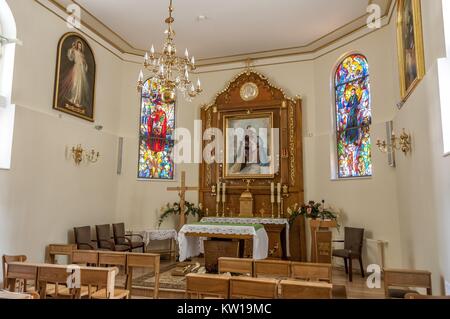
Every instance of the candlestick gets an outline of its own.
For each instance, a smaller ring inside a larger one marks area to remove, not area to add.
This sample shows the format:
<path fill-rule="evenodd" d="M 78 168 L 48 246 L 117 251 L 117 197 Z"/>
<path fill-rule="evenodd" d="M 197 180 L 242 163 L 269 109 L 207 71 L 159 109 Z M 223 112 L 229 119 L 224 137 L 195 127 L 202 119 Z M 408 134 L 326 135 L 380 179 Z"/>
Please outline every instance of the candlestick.
<path fill-rule="evenodd" d="M 271 186 L 271 202 L 272 204 L 275 203 L 275 185 L 272 181 Z"/>
<path fill-rule="evenodd" d="M 217 192 L 216 202 L 219 203 L 220 203 L 220 198 L 221 188 L 221 184 L 219 181 L 217 184 L 217 189 L 216 194 Z"/>
<path fill-rule="evenodd" d="M 281 202 L 281 183 L 278 183 L 277 186 L 277 203 L 280 204 Z"/>
<path fill-rule="evenodd" d="M 223 192 L 222 199 L 223 203 L 226 203 L 226 185 L 225 183 L 222 185 L 223 189 L 222 188 Z"/>

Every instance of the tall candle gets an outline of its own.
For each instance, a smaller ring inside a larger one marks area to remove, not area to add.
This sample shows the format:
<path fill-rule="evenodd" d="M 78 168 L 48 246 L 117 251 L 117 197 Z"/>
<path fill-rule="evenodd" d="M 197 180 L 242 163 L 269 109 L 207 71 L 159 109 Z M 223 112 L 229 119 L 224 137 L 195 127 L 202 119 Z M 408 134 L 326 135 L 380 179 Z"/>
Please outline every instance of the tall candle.
<path fill-rule="evenodd" d="M 275 203 L 275 183 L 272 182 L 271 185 L 271 202 L 272 204 Z"/>
<path fill-rule="evenodd" d="M 278 194 L 277 203 L 281 203 L 281 183 L 278 183 L 277 186 L 277 190 Z"/>
<path fill-rule="evenodd" d="M 224 203 L 226 203 L 226 185 L 224 182 L 223 186 L 223 190 L 222 201 Z"/>
<path fill-rule="evenodd" d="M 220 198 L 221 184 L 219 181 L 217 184 L 217 188 L 216 192 L 217 196 L 216 197 L 217 203 L 220 203 Z"/>

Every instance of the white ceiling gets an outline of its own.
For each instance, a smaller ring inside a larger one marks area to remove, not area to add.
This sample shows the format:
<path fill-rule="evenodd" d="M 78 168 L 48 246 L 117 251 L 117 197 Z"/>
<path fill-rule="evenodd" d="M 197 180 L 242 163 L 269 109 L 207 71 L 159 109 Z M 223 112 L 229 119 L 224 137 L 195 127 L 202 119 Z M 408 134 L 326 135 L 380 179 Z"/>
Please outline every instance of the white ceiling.
<path fill-rule="evenodd" d="M 191 53 L 200 59 L 239 55 L 305 46 L 365 15 L 369 0 L 228 0 L 224 1 L 212 0 L 174 0 L 175 30 L 177 34 L 175 41 L 179 50 L 183 51 L 187 46 Z M 167 8 L 170 0 L 77 0 L 75 1 L 137 50 L 148 50 L 152 43 L 158 48 L 162 45 L 165 27 L 164 20 L 168 16 Z M 198 22 L 197 18 L 200 14 L 209 17 L 206 21 Z"/>

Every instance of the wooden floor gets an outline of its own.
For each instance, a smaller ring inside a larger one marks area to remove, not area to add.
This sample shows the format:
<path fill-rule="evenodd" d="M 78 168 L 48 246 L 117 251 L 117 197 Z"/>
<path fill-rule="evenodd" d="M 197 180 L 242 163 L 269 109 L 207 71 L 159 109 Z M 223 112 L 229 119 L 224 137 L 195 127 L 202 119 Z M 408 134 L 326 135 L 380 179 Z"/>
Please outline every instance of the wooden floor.
<path fill-rule="evenodd" d="M 336 268 L 333 272 L 333 284 L 347 287 L 346 288 L 347 298 L 352 299 L 384 299 L 384 292 L 383 288 L 377 289 L 371 289 L 366 286 L 366 279 L 363 279 L 359 273 L 355 273 L 353 277 L 353 282 L 349 283 L 344 270 Z M 184 299 L 184 290 L 166 289 L 160 289 L 160 299 Z M 153 288 L 133 288 L 132 295 L 132 299 L 148 298 L 152 298 L 153 294 Z M 383 282 L 380 286 L 383 287 Z M 136 275 L 139 276 L 138 272 Z"/>

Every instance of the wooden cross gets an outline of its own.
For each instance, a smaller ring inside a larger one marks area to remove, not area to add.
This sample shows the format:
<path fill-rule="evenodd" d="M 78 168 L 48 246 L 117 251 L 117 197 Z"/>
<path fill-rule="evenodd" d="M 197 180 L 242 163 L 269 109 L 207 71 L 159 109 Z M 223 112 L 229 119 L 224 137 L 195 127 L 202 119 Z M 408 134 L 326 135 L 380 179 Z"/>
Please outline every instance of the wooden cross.
<path fill-rule="evenodd" d="M 180 215 L 179 226 L 179 230 L 184 226 L 186 222 L 186 218 L 184 213 L 185 211 L 185 205 L 186 201 L 185 196 L 187 191 L 198 191 L 201 189 L 198 187 L 190 187 L 186 186 L 186 172 L 182 170 L 181 175 L 181 186 L 179 187 L 169 187 L 168 186 L 167 191 L 177 191 L 180 198 Z"/>

